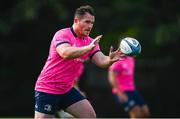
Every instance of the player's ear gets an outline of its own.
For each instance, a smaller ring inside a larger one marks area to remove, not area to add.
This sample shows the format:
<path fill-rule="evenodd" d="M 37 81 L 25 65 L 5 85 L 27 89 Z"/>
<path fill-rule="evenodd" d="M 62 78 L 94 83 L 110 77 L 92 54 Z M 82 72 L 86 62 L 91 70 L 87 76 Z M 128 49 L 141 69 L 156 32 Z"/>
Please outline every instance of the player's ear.
<path fill-rule="evenodd" d="M 78 23 L 79 19 L 75 17 L 74 19 L 74 23 Z"/>

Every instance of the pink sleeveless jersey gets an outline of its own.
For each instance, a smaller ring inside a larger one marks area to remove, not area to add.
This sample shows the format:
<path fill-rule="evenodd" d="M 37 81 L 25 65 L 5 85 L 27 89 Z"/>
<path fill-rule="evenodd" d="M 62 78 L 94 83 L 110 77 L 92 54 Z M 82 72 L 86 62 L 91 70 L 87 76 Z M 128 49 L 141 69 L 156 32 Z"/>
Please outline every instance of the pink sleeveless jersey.
<path fill-rule="evenodd" d="M 79 47 L 85 46 L 91 43 L 92 39 L 93 38 L 87 37 L 89 36 L 82 38 L 77 37 L 75 33 L 72 28 L 67 28 L 57 31 L 53 38 L 51 42 L 48 59 L 47 60 L 39 76 L 37 82 L 36 80 L 35 90 L 38 91 L 55 94 L 63 94 L 69 91 L 73 86 L 75 79 L 76 79 L 79 72 L 78 72 L 81 67 L 82 63 L 87 60 L 88 60 L 89 57 L 93 56 L 96 52 L 100 51 L 99 46 L 98 44 L 92 51 L 91 51 L 78 58 L 74 59 L 70 59 L 68 60 L 64 59 L 57 53 L 56 48 L 57 46 L 62 44 L 64 43 L 68 43 L 72 46 Z"/>
<path fill-rule="evenodd" d="M 116 82 L 117 82 L 119 87 L 118 88 L 123 91 L 130 91 L 135 90 L 134 79 L 134 70 L 135 62 L 133 57 L 127 57 L 123 60 L 120 60 L 116 62 L 111 65 L 110 70 L 115 71 L 117 73 Z"/>

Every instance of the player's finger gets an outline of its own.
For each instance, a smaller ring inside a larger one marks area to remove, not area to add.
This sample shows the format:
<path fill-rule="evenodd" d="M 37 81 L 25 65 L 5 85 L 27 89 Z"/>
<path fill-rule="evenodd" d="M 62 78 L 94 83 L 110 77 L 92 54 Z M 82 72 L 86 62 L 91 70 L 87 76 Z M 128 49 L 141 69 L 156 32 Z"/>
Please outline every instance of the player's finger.
<path fill-rule="evenodd" d="M 115 62 L 119 60 L 119 58 L 116 58 L 111 61 L 114 62 Z"/>
<path fill-rule="evenodd" d="M 96 40 L 96 41 L 101 39 L 103 35 L 101 35 L 97 36 L 94 40 Z"/>
<path fill-rule="evenodd" d="M 110 49 L 110 53 L 113 52 L 113 46 L 111 46 Z"/>
<path fill-rule="evenodd" d="M 120 52 L 120 48 L 119 48 L 114 52 Z"/>

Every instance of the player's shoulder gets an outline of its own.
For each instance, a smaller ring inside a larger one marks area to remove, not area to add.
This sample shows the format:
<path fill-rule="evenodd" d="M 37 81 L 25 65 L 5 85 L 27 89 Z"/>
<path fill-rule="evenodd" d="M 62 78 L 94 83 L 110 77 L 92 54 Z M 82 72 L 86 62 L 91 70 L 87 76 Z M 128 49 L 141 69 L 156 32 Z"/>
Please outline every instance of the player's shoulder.
<path fill-rule="evenodd" d="M 129 56 L 128 55 L 127 60 L 134 61 L 135 61 L 135 58 L 131 56 Z"/>
<path fill-rule="evenodd" d="M 124 62 L 124 60 L 119 60 L 111 65 L 114 67 L 121 67 L 121 66 Z"/>
<path fill-rule="evenodd" d="M 54 37 L 69 37 L 71 30 L 70 32 L 70 28 L 65 28 L 61 29 L 57 31 L 56 32 L 54 35 Z"/>
<path fill-rule="evenodd" d="M 56 34 L 63 33 L 64 33 L 64 34 L 69 32 L 70 30 L 69 26 L 68 28 L 64 28 L 60 29 L 56 32 Z"/>

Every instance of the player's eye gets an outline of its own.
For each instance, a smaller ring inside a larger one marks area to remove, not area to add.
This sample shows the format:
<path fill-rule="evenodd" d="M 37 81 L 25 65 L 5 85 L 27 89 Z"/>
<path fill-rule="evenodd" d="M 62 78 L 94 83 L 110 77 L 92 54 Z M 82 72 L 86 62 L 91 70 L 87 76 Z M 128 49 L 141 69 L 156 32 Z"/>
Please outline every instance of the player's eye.
<path fill-rule="evenodd" d="M 90 24 L 94 24 L 94 22 L 92 21 L 85 21 L 85 23 Z"/>

